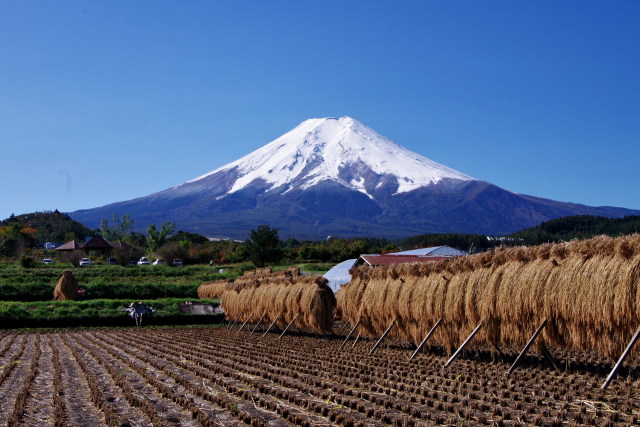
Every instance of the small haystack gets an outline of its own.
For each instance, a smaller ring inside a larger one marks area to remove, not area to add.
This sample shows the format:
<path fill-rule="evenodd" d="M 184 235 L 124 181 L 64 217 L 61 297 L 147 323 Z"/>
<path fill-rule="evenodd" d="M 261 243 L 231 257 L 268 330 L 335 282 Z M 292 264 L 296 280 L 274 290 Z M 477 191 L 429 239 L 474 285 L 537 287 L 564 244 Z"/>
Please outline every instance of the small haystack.
<path fill-rule="evenodd" d="M 78 281 L 74 276 L 71 270 L 64 270 L 62 276 L 58 281 L 54 289 L 54 300 L 60 301 L 73 300 L 77 299 L 78 285 Z"/>

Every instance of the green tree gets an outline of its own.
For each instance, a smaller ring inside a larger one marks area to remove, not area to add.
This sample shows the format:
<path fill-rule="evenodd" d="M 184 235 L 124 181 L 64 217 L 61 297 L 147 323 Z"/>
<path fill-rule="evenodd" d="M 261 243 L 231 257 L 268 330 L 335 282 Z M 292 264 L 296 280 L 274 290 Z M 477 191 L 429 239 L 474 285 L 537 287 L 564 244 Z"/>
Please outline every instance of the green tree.
<path fill-rule="evenodd" d="M 100 225 L 100 230 L 103 238 L 108 241 L 121 241 L 128 240 L 133 231 L 134 219 L 128 214 L 123 214 L 120 220 L 114 212 L 110 222 L 103 218 Z"/>
<path fill-rule="evenodd" d="M 275 263 L 282 259 L 283 252 L 280 246 L 280 241 L 278 237 L 278 230 L 267 225 L 261 225 L 257 228 L 250 231 L 249 239 L 245 243 L 245 248 L 250 260 L 258 267 L 263 267 L 269 263 Z"/>
<path fill-rule="evenodd" d="M 147 232 L 147 237 L 146 239 L 147 245 L 152 252 L 156 252 L 156 250 L 166 242 L 167 237 L 173 233 L 175 229 L 175 223 L 168 222 L 163 224 L 162 225 L 159 231 L 154 224 L 149 225 Z"/>

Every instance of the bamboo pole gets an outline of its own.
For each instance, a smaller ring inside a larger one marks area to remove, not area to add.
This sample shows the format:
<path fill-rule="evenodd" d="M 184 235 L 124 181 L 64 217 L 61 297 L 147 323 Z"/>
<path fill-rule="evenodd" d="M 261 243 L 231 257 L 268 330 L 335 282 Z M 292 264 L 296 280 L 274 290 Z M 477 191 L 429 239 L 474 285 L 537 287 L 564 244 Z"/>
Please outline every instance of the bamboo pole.
<path fill-rule="evenodd" d="M 279 337 L 280 339 L 286 333 L 290 326 L 294 323 L 298 316 L 296 315 L 287 326 Z"/>
<path fill-rule="evenodd" d="M 345 321 L 342 325 L 340 329 L 339 328 L 339 332 L 342 332 L 349 323 L 348 321 Z"/>
<path fill-rule="evenodd" d="M 228 329 L 230 331 L 234 328 L 240 317 L 241 317 L 242 313 L 240 313 L 236 318 L 233 323 Z"/>
<path fill-rule="evenodd" d="M 469 336 L 456 351 L 446 363 L 444 366 L 445 368 L 449 366 L 459 355 L 462 351 L 475 335 L 481 328 L 482 326 L 482 322 L 480 322 L 474 330 Z"/>
<path fill-rule="evenodd" d="M 357 327 L 359 326 L 360 322 L 359 320 L 354 327 L 351 330 L 343 342 L 339 349 L 340 350 L 342 349 Z"/>
<path fill-rule="evenodd" d="M 601 387 L 601 390 L 605 390 L 609 385 L 612 380 L 615 376 L 618 370 L 640 337 L 640 329 L 638 329 L 627 346 L 609 375 Z"/>
<path fill-rule="evenodd" d="M 258 327 L 261 323 L 265 316 L 264 313 L 263 315 L 259 320 L 258 322 L 254 327 L 251 332 L 252 335 L 255 331 L 256 331 Z"/>
<path fill-rule="evenodd" d="M 376 343 L 371 349 L 368 354 L 370 355 L 373 354 L 378 347 L 391 330 L 395 323 L 395 318 L 390 324 L 383 334 Z"/>
<path fill-rule="evenodd" d="M 409 360 L 412 360 L 421 350 L 428 340 L 432 335 L 441 323 L 442 322 L 442 318 L 440 318 L 431 329 L 420 344 L 419 345 L 412 355 Z"/>
<path fill-rule="evenodd" d="M 526 344 L 508 371 L 506 375 L 510 375 L 514 370 L 517 365 L 527 352 L 533 343 L 542 331 L 547 322 L 546 318 L 537 329 L 533 335 Z"/>
<path fill-rule="evenodd" d="M 281 316 L 279 316 L 274 319 L 274 320 L 267 329 L 263 335 L 263 337 L 266 336 L 266 335 L 271 329 L 279 318 Z"/>
<path fill-rule="evenodd" d="M 361 336 L 361 331 L 359 331 L 358 334 L 355 339 L 352 345 L 352 348 L 355 348 L 356 345 Z"/>
<path fill-rule="evenodd" d="M 249 321 L 253 316 L 253 314 L 251 314 L 245 321 L 241 327 L 237 332 L 237 333 L 241 332 Z"/>

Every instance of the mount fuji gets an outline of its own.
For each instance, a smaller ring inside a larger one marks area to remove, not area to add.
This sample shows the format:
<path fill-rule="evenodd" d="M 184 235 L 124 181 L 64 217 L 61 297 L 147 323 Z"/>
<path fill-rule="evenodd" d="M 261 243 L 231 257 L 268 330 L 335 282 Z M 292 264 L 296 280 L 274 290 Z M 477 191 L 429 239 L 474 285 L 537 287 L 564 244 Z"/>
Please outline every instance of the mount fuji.
<path fill-rule="evenodd" d="M 614 217 L 640 214 L 640 211 L 611 207 L 592 207 L 517 194 L 471 177 L 406 149 L 351 117 L 308 119 L 292 130 L 257 150 L 235 161 L 185 183 L 148 196 L 95 208 L 70 213 L 71 218 L 96 228 L 102 219 L 117 215 L 130 214 L 135 220 L 136 229 L 145 230 L 148 225 L 171 221 L 180 229 L 214 237 L 246 238 L 250 230 L 261 224 L 267 224 L 280 230 L 280 236 L 285 238 L 318 239 L 331 235 L 349 237 L 359 236 L 397 238 L 432 232 L 451 233 L 507 234 L 557 217 L 580 214 Z"/>

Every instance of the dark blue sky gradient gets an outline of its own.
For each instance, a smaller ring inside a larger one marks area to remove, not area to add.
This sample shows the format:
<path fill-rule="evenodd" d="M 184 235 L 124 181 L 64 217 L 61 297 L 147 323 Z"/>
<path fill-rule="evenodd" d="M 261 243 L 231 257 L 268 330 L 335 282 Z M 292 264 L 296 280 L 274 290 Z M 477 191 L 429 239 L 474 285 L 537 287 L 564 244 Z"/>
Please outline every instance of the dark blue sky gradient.
<path fill-rule="evenodd" d="M 0 179 L 3 184 L 0 218 L 36 210 L 72 211 L 143 196 L 189 180 L 253 151 L 309 118 L 350 115 L 407 148 L 467 174 L 515 192 L 592 205 L 611 205 L 640 209 L 640 25 L 640 2 L 557 2 L 287 1 L 164 2 L 160 1 L 58 2 L 0 0 Z"/>

